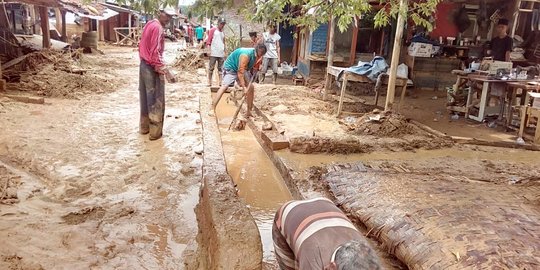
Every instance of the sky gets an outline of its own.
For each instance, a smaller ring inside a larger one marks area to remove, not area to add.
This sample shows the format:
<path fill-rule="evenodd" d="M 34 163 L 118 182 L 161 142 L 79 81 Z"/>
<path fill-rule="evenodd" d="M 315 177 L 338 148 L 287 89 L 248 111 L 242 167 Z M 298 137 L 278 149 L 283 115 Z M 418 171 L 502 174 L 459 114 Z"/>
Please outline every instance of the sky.
<path fill-rule="evenodd" d="M 191 5 L 196 1 L 194 0 L 179 0 L 179 4 L 180 6 Z"/>

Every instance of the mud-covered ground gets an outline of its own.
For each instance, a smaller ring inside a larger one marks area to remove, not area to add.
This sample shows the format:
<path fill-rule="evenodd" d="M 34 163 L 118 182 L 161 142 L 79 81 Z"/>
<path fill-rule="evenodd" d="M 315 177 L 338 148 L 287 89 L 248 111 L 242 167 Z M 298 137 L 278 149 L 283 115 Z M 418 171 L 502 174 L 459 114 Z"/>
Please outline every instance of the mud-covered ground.
<path fill-rule="evenodd" d="M 138 100 L 138 55 L 132 48 L 115 48 L 107 47 L 103 56 L 96 56 L 105 70 L 113 68 L 118 77 L 127 82 L 123 86 L 103 94 L 84 94 L 78 100 L 46 98 L 45 105 L 19 103 L 6 98 L 0 99 L 0 185 L 5 185 L 8 178 L 6 195 L 4 186 L 0 187 L 2 198 L 0 202 L 0 269 L 183 269 L 188 256 L 196 250 L 197 221 L 193 210 L 198 201 L 202 159 L 195 151 L 201 147 L 201 131 L 198 94 L 186 85 L 199 83 L 197 77 L 186 73 L 180 75 L 180 83 L 166 85 L 166 114 L 163 139 L 150 142 L 147 136 L 138 134 L 139 105 Z M 174 50 L 168 43 L 167 50 Z"/>
<path fill-rule="evenodd" d="M 398 151 L 408 151 L 421 148 L 430 149 L 437 149 L 451 146 L 452 142 L 446 139 L 432 134 L 411 123 L 404 117 L 392 115 L 385 115 L 377 111 L 373 105 L 367 104 L 357 98 L 345 97 L 344 110 L 355 114 L 336 118 L 337 100 L 332 96 L 328 101 L 321 100 L 319 96 L 308 88 L 303 86 L 275 85 L 264 84 L 256 87 L 256 105 L 269 120 L 289 139 L 291 151 L 299 153 L 366 153 L 383 150 Z M 372 116 L 380 115 L 377 117 L 367 117 L 366 113 Z"/>

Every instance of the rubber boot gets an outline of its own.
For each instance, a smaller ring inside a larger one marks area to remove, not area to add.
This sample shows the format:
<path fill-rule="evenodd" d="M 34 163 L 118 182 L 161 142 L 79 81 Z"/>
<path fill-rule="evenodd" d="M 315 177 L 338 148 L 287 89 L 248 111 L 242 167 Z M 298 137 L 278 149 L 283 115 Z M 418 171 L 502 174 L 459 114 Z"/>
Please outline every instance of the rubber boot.
<path fill-rule="evenodd" d="M 275 85 L 277 81 L 277 75 L 279 74 L 274 73 L 272 79 L 272 83 Z"/>
<path fill-rule="evenodd" d="M 259 74 L 259 83 L 262 84 L 264 83 L 265 78 L 265 74 Z"/>

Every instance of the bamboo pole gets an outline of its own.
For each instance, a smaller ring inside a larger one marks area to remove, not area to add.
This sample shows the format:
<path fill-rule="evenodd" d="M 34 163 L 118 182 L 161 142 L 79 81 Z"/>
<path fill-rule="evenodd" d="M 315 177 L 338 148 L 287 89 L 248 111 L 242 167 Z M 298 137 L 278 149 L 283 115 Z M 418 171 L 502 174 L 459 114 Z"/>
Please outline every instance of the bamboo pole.
<path fill-rule="evenodd" d="M 400 11 L 398 14 L 397 26 L 392 55 L 390 69 L 388 86 L 385 106 L 385 110 L 392 110 L 394 102 L 396 81 L 397 73 L 397 68 L 399 64 L 400 55 L 405 22 L 405 17 L 407 13 L 408 9 L 408 0 L 400 0 Z"/>
<path fill-rule="evenodd" d="M 328 40 L 328 47 L 327 64 L 327 68 L 325 76 L 326 76 L 325 86 L 323 96 L 323 100 L 327 100 L 329 89 L 330 91 L 332 77 L 328 72 L 328 68 L 332 66 L 333 66 L 334 50 L 334 45 L 335 23 L 335 17 L 332 17 L 329 25 L 330 29 Z"/>

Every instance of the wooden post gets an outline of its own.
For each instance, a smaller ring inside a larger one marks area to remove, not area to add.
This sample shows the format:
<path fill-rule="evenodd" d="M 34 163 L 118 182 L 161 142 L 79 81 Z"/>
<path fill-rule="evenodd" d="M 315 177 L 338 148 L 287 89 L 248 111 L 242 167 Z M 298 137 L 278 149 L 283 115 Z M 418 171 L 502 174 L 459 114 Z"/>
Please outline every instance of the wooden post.
<path fill-rule="evenodd" d="M 242 47 L 242 26 L 240 23 L 239 28 L 239 37 L 240 35 L 239 42 L 239 46 Z"/>
<path fill-rule="evenodd" d="M 30 10 L 30 14 L 32 22 L 32 26 L 33 34 L 40 34 L 40 28 L 36 27 L 37 18 L 37 14 L 39 13 L 37 6 L 31 5 Z"/>
<path fill-rule="evenodd" d="M 51 43 L 50 36 L 49 20 L 47 7 L 40 6 L 39 9 L 41 27 L 42 31 L 43 43 L 42 42 L 44 50 L 45 49 L 50 48 Z"/>
<path fill-rule="evenodd" d="M 358 33 L 359 29 L 358 25 L 355 25 L 353 29 L 352 43 L 351 45 L 350 56 L 349 65 L 353 66 L 356 59 L 356 50 L 358 39 Z"/>
<path fill-rule="evenodd" d="M 5 4 L 1 4 L 0 7 L 0 26 L 1 28 L 10 29 L 11 27 L 10 22 L 7 16 L 7 13 L 5 8 Z"/>
<path fill-rule="evenodd" d="M 332 17 L 330 23 L 329 27 L 330 27 L 328 39 L 327 67 L 327 68 L 333 66 L 334 48 L 334 43 L 335 23 L 335 19 L 336 18 Z M 325 73 L 326 78 L 324 92 L 323 96 L 323 100 L 326 100 L 331 86 L 332 76 L 328 74 L 328 70 L 326 70 L 326 75 Z"/>
<path fill-rule="evenodd" d="M 298 26 L 295 27 L 295 32 L 296 38 L 294 38 L 294 41 L 292 57 L 292 64 L 296 66 L 298 61 L 299 48 L 299 44 L 301 36 L 299 29 L 298 31 Z"/>
<path fill-rule="evenodd" d="M 98 35 L 98 40 L 100 41 L 104 41 L 105 25 L 105 21 L 102 21 L 96 20 L 97 31 Z"/>
<path fill-rule="evenodd" d="M 400 0 L 400 12 L 398 13 L 397 28 L 395 37 L 394 42 L 389 75 L 389 79 L 386 100 L 385 106 L 385 110 L 392 110 L 394 102 L 395 91 L 397 72 L 397 68 L 399 63 L 403 33 L 404 31 L 405 19 L 408 9 L 408 0 Z"/>
<path fill-rule="evenodd" d="M 61 39 L 63 42 L 67 42 L 68 38 L 67 35 L 66 18 L 66 13 L 68 13 L 64 10 L 61 10 L 61 16 L 62 20 L 61 29 L 61 35 L 62 35 Z"/>
<path fill-rule="evenodd" d="M 16 25 L 16 23 L 17 21 L 15 12 L 12 12 L 11 14 L 12 26 L 11 24 L 12 28 L 12 32 L 15 33 L 17 29 L 16 28 L 17 23 Z"/>
<path fill-rule="evenodd" d="M 60 32 L 61 32 L 62 20 L 61 12 L 59 8 L 56 8 L 54 9 L 55 13 L 55 26 L 57 31 Z"/>

